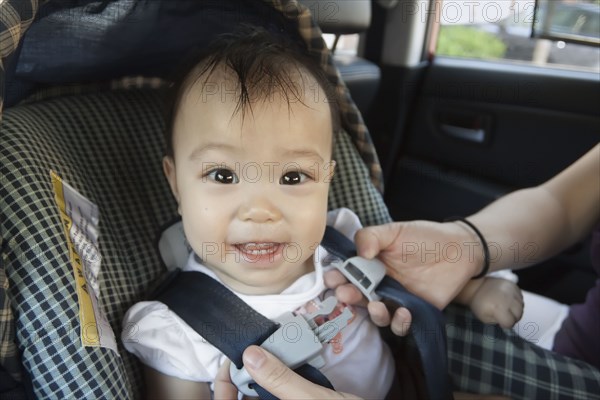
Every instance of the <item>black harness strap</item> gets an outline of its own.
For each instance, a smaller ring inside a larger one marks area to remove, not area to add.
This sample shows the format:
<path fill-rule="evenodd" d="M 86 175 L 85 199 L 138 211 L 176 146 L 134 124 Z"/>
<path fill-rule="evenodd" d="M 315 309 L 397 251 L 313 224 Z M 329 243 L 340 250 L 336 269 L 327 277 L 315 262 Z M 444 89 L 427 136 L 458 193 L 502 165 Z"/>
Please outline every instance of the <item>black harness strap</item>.
<path fill-rule="evenodd" d="M 151 298 L 160 301 L 166 305 L 206 340 L 226 355 L 239 369 L 243 367 L 242 355 L 244 350 L 251 345 L 260 345 L 279 328 L 279 324 L 268 319 L 253 309 L 226 287 L 209 276 L 201 272 L 177 270 L 152 293 Z M 296 373 L 317 384 L 333 389 L 332 385 L 320 371 L 307 363 L 295 369 Z M 263 400 L 277 400 L 270 393 L 255 383 L 253 387 Z"/>
<path fill-rule="evenodd" d="M 165 304 L 207 341 L 224 353 L 239 369 L 243 366 L 242 357 L 243 350 L 251 345 L 262 343 L 279 328 L 278 324 L 268 319 L 253 309 L 223 285 L 204 273 L 191 271 L 184 272 L 177 270 L 168 285 L 153 296 L 157 300 Z"/>

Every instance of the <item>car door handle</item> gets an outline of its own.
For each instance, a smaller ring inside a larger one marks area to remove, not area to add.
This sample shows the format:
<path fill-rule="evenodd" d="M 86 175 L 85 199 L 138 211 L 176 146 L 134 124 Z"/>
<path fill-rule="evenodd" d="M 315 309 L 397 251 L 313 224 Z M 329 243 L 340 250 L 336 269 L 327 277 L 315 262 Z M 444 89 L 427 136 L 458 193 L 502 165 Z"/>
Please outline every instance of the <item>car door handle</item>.
<path fill-rule="evenodd" d="M 455 125 L 445 124 L 440 124 L 442 132 L 446 135 L 454 138 L 468 141 L 476 143 L 484 143 L 486 140 L 487 134 L 485 129 L 479 128 L 480 129 L 467 128 Z"/>

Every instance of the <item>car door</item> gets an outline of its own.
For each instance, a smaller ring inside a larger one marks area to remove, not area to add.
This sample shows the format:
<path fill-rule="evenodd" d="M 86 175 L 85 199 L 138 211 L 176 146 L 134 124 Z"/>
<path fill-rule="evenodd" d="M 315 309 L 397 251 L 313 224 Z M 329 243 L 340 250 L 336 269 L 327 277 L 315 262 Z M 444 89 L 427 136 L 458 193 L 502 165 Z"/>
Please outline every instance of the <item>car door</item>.
<path fill-rule="evenodd" d="M 600 57 L 598 47 L 528 37 L 540 6 L 532 0 L 482 1 L 444 1 L 401 1 L 389 10 L 374 4 L 374 27 L 368 32 L 366 56 L 379 62 L 382 68 L 382 87 L 376 104 L 366 118 L 381 156 L 386 179 L 386 201 L 395 220 L 419 219 L 440 220 L 454 215 L 467 216 L 502 195 L 516 189 L 540 184 L 567 166 L 600 141 Z M 585 240 L 542 266 L 520 272 L 521 286 L 568 303 L 582 300 L 586 288 L 594 281 Z M 513 257 L 535 257 L 535 243 L 515 245 Z M 597 24 L 598 13 L 592 13 L 584 23 Z M 599 5 L 593 1 L 582 0 L 578 6 Z M 561 7 L 571 7 L 573 2 L 563 1 Z"/>

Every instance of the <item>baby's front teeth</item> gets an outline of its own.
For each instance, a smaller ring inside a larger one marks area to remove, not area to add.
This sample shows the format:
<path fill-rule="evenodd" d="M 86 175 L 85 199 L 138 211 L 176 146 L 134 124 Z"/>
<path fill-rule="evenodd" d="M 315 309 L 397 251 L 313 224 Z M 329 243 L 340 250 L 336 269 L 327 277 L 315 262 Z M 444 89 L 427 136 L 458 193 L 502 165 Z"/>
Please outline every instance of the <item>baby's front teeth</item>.
<path fill-rule="evenodd" d="M 252 242 L 250 243 L 240 244 L 236 246 L 244 252 L 250 254 L 256 255 L 260 255 L 274 253 L 278 247 L 278 243 L 256 243 Z"/>

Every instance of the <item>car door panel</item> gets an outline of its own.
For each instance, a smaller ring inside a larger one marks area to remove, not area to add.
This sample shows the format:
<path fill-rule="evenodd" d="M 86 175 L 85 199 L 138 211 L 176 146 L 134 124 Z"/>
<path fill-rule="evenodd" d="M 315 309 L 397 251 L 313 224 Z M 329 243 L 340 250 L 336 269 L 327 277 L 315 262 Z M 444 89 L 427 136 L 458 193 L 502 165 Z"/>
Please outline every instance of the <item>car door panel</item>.
<path fill-rule="evenodd" d="M 513 190 L 541 183 L 565 168 L 600 140 L 600 78 L 595 74 L 562 70 L 552 70 L 528 66 L 439 58 L 428 67 L 413 107 L 402 141 L 393 170 L 388 179 L 386 198 L 393 217 L 398 220 L 421 219 L 438 220 L 455 215 L 469 215 L 495 199 Z M 580 274 L 584 285 L 593 282 L 586 241 L 550 262 L 555 267 L 543 267 L 560 275 L 570 269 L 569 277 Z M 523 273 L 525 285 L 566 302 L 581 300 L 582 287 L 571 293 L 560 293 L 560 288 L 538 287 L 534 269 Z"/>

